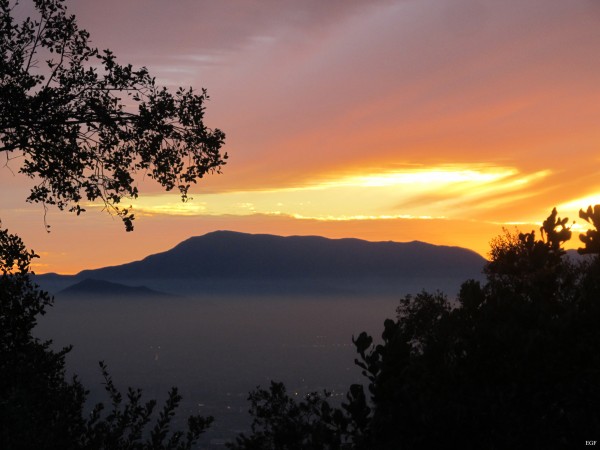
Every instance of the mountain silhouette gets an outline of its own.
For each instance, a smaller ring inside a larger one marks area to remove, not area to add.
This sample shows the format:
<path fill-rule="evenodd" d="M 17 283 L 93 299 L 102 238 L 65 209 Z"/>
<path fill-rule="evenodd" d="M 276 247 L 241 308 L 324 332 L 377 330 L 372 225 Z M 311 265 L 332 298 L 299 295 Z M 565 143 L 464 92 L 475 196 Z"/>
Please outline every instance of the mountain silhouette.
<path fill-rule="evenodd" d="M 76 296 L 79 298 L 87 296 L 102 296 L 123 297 L 142 296 L 146 298 L 151 297 L 160 297 L 167 296 L 167 294 L 142 286 L 129 286 L 118 283 L 94 279 L 85 279 L 64 289 L 57 293 L 58 297 Z"/>
<path fill-rule="evenodd" d="M 170 250 L 149 256 L 141 260 L 121 265 L 83 271 L 71 278 L 70 283 L 87 278 L 128 284 L 141 284 L 167 292 L 218 291 L 262 291 L 271 289 L 283 292 L 290 291 L 369 291 L 373 289 L 398 292 L 399 288 L 410 286 L 409 290 L 434 289 L 454 290 L 467 278 L 480 278 L 485 260 L 475 252 L 459 247 L 439 246 L 416 241 L 405 243 L 391 242 L 372 242 L 356 239 L 331 239 L 315 236 L 294 236 L 286 237 L 263 234 L 250 234 L 227 231 L 218 231 L 187 239 Z M 56 282 L 56 274 L 48 277 Z M 43 286 L 44 276 L 38 279 Z"/>

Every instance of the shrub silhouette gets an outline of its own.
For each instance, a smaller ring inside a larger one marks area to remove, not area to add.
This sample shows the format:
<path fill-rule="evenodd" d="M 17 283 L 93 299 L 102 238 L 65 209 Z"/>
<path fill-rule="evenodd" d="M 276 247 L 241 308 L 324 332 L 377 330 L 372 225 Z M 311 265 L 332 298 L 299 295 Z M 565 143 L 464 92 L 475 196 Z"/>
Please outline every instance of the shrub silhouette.
<path fill-rule="evenodd" d="M 445 446 L 464 449 L 497 448 L 573 448 L 600 431 L 600 262 L 596 239 L 598 229 L 589 231 L 582 239 L 585 246 L 579 252 L 593 255 L 588 259 L 575 261 L 566 256 L 563 245 L 572 236 L 565 219 L 559 219 L 555 208 L 540 229 L 541 240 L 534 233 L 506 233 L 492 242 L 491 259 L 484 269 L 487 278 L 485 283 L 469 280 L 464 282 L 455 303 L 441 293 L 423 293 L 401 299 L 395 320 L 385 320 L 381 343 L 375 345 L 372 337 L 363 332 L 353 339 L 358 355 L 356 362 L 365 377 L 366 392 L 363 385 L 352 385 L 346 402 L 334 408 L 321 396 L 321 418 L 290 413 L 304 405 L 286 396 L 283 386 L 267 391 L 259 389 L 250 395 L 251 413 L 254 417 L 252 433 L 240 437 L 228 447 L 235 450 L 250 449 L 430 449 Z M 293 429 L 308 429 L 305 435 L 310 436 L 315 428 L 328 433 L 322 444 L 309 446 L 296 434 L 283 434 L 280 429 L 287 426 L 294 416 Z M 597 205 L 579 213 L 587 218 L 600 209 Z M 275 404 L 285 404 L 286 408 L 276 408 Z"/>
<path fill-rule="evenodd" d="M 107 412 L 103 404 L 97 404 L 89 414 L 85 413 L 86 390 L 76 377 L 67 381 L 65 374 L 65 357 L 71 348 L 65 348 L 57 352 L 51 349 L 51 341 L 40 341 L 31 334 L 38 318 L 52 302 L 51 297 L 31 282 L 29 266 L 36 254 L 26 249 L 21 239 L 0 229 L 0 350 L 0 448 L 13 450 L 46 449 L 149 449 L 182 450 L 191 448 L 212 421 L 212 417 L 189 416 L 187 431 L 171 431 L 171 421 L 181 398 L 174 387 L 170 392 L 167 401 L 157 417 L 153 415 L 156 405 L 154 400 L 142 403 L 142 391 L 129 388 L 125 399 L 115 386 L 103 362 L 101 367 L 110 404 Z"/>

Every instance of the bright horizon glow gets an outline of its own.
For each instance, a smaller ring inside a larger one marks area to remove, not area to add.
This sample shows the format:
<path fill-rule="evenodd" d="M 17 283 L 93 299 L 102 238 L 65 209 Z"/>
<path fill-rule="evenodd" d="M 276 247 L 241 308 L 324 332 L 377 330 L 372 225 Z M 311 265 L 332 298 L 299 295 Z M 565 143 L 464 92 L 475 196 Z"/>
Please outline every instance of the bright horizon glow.
<path fill-rule="evenodd" d="M 599 33 L 600 3 L 588 0 L 508 0 L 497 2 L 436 0 L 408 1 L 249 2 L 180 0 L 176 2 L 143 2 L 143 21 L 140 17 L 141 0 L 90 2 L 66 1 L 70 13 L 76 14 L 79 26 L 90 32 L 94 45 L 112 50 L 121 63 L 147 67 L 160 86 L 206 88 L 211 99 L 206 105 L 206 126 L 225 130 L 228 161 L 221 175 L 208 175 L 190 190 L 191 201 L 183 204 L 177 194 L 163 192 L 142 173 L 136 178 L 141 196 L 134 200 L 123 199 L 121 207 L 134 206 L 135 232 L 125 234 L 121 221 L 93 206 L 80 216 L 25 203 L 32 180 L 19 175 L 16 161 L 0 169 L 0 217 L 3 226 L 20 235 L 28 246 L 44 256 L 35 262 L 37 270 L 73 273 L 83 269 L 125 263 L 170 248 L 185 239 L 219 229 L 283 235 L 320 235 L 331 238 L 352 237 L 369 240 L 419 241 L 470 248 L 485 256 L 491 239 L 515 223 L 523 231 L 537 230 L 555 205 L 560 216 L 576 222 L 573 232 L 588 228 L 577 212 L 600 202 L 600 83 Z M 53 230 L 46 234 L 44 218 Z M 580 244 L 574 235 L 571 246 Z"/>
<path fill-rule="evenodd" d="M 578 217 L 579 211 L 581 209 L 586 210 L 588 206 L 600 204 L 600 193 L 595 195 L 591 195 L 573 200 L 569 201 L 558 206 L 557 209 L 565 211 L 576 211 L 576 214 L 572 217 Z"/>
<path fill-rule="evenodd" d="M 261 190 L 224 192 L 197 195 L 183 203 L 177 194 L 146 195 L 131 201 L 134 213 L 145 215 L 157 214 L 191 216 L 214 216 L 229 215 L 244 216 L 257 214 L 285 216 L 325 221 L 330 220 L 341 220 L 407 218 L 468 218 L 467 205 L 474 201 L 479 202 L 479 209 L 490 209 L 530 194 L 522 191 L 550 175 L 549 170 L 530 174 L 520 174 L 515 168 L 475 166 L 459 167 L 442 167 L 407 169 L 398 171 L 344 176 L 318 181 L 295 187 Z"/>
<path fill-rule="evenodd" d="M 516 169 L 510 168 L 483 168 L 479 169 L 459 168 L 435 168 L 418 169 L 378 174 L 360 175 L 349 176 L 336 181 L 326 182 L 321 186 L 332 187 L 344 186 L 377 187 L 406 185 L 419 184 L 444 186 L 461 183 L 486 184 L 513 175 L 517 173 Z"/>

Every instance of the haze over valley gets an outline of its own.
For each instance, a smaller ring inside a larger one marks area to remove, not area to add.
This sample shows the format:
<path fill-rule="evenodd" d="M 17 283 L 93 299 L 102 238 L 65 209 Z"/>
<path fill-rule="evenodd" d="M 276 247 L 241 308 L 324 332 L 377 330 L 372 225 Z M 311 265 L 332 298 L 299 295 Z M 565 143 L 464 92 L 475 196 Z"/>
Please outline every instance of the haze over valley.
<path fill-rule="evenodd" d="M 203 439 L 205 444 L 214 446 L 249 426 L 247 394 L 258 385 L 267 387 L 271 380 L 283 381 L 290 391 L 299 395 L 325 389 L 333 393 L 335 401 L 341 401 L 350 384 L 363 381 L 359 370 L 353 363 L 356 353 L 351 339 L 363 330 L 379 336 L 384 317 L 394 317 L 399 298 L 405 294 L 434 286 L 454 292 L 465 278 L 480 278 L 484 260 L 478 255 L 465 249 L 433 246 L 423 243 L 374 243 L 352 239 L 332 240 L 319 237 L 286 237 L 217 232 L 184 241 L 172 250 L 120 266 L 82 272 L 75 276 L 42 275 L 35 280 L 55 293 L 55 305 L 37 326 L 38 336 L 52 338 L 56 349 L 73 343 L 74 347 L 68 358 L 68 370 L 81 376 L 87 386 L 93 387 L 90 402 L 104 399 L 98 360 L 106 361 L 116 382 L 141 387 L 150 397 L 163 396 L 171 385 L 177 385 L 184 398 L 182 413 L 199 413 L 216 416 L 217 420 Z"/>

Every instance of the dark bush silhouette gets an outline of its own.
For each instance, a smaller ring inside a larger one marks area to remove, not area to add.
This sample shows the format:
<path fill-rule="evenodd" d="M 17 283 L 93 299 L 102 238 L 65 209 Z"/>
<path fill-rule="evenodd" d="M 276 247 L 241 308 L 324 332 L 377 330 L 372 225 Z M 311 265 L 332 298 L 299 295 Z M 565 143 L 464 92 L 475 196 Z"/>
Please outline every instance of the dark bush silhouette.
<path fill-rule="evenodd" d="M 64 376 L 64 358 L 69 348 L 56 353 L 50 349 L 50 342 L 42 342 L 32 337 L 31 333 L 37 318 L 51 302 L 49 295 L 37 290 L 28 277 L 30 260 L 36 256 L 33 252 L 27 252 L 21 240 L 5 230 L 0 230 L 0 268 L 2 273 L 0 282 L 0 448 L 12 449 L 49 448 L 74 448 L 72 437 L 83 425 L 82 407 L 85 397 L 85 390 L 77 380 L 67 381 Z"/>
<path fill-rule="evenodd" d="M 428 449 L 445 447 L 467 449 L 576 448 L 600 432 L 600 262 L 597 245 L 598 227 L 581 237 L 584 246 L 579 252 L 594 255 L 588 259 L 575 261 L 565 256 L 563 245 L 571 236 L 566 219 L 559 219 L 555 208 L 540 229 L 541 240 L 534 233 L 506 233 L 492 242 L 491 261 L 485 266 L 486 282 L 465 281 L 455 302 L 449 300 L 444 294 L 423 292 L 415 296 L 406 296 L 400 301 L 396 320 L 385 320 L 381 343 L 375 345 L 371 336 L 361 332 L 353 341 L 359 356 L 356 362 L 366 378 L 367 395 L 362 385 L 352 385 L 347 402 L 335 409 L 322 397 L 320 409 L 309 416 L 291 413 L 304 405 L 287 396 L 282 385 L 271 391 L 257 390 L 250 395 L 254 420 L 251 435 L 239 437 L 230 447 L 237 450 L 259 448 L 254 444 L 259 441 L 264 449 Z M 307 428 L 306 435 L 325 428 L 330 438 L 308 448 L 295 434 L 285 434 L 286 427 L 290 429 Z M 600 205 L 579 214 L 585 219 L 596 218 Z M 600 222 L 590 220 L 596 227 Z"/>
<path fill-rule="evenodd" d="M 142 391 L 129 388 L 125 399 L 115 386 L 104 364 L 100 363 L 110 404 L 106 414 L 104 404 L 97 404 L 91 412 L 86 412 L 85 403 L 87 392 L 76 377 L 69 381 L 65 376 L 65 357 L 71 348 L 65 348 L 57 352 L 51 349 L 51 341 L 41 341 L 31 335 L 38 318 L 53 301 L 48 294 L 38 289 L 31 281 L 29 267 L 32 259 L 38 256 L 31 251 L 27 251 L 21 239 L 5 230 L 0 231 L 0 448 L 13 450 L 48 449 L 100 449 L 179 450 L 190 449 L 212 421 L 212 417 L 189 416 L 187 431 L 171 431 L 171 421 L 181 398 L 176 389 L 172 389 L 164 406 L 156 418 L 154 413 L 156 405 L 154 400 L 142 403 Z"/>

